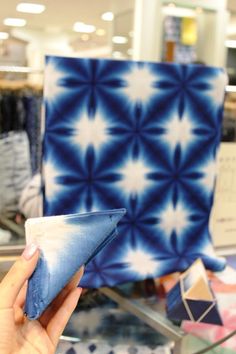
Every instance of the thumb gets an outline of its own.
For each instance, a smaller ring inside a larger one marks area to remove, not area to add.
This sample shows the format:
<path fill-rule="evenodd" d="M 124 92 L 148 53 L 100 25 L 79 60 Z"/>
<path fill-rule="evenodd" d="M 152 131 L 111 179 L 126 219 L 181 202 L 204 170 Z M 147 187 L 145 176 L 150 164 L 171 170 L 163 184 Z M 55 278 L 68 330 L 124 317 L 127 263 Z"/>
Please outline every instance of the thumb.
<path fill-rule="evenodd" d="M 0 309 L 13 307 L 17 296 L 26 281 L 32 274 L 36 267 L 39 255 L 39 251 L 37 245 L 33 244 L 28 244 L 24 251 L 17 261 L 16 261 L 2 281 L 0 285 Z"/>

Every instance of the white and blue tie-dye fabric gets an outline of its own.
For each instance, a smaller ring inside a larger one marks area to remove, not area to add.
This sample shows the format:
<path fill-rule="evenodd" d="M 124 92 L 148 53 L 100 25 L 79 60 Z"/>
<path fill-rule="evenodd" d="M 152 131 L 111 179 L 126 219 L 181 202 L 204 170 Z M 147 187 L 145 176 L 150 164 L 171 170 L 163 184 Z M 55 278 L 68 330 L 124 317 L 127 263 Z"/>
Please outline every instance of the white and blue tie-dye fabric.
<path fill-rule="evenodd" d="M 114 210 L 62 216 L 53 216 L 49 217 L 28 219 L 26 223 L 26 237 L 27 243 L 34 243 L 38 245 L 40 250 L 40 257 L 35 271 L 29 281 L 26 300 L 25 312 L 30 319 L 38 318 L 45 309 L 80 267 L 86 264 L 117 235 L 116 225 L 125 213 L 125 209 Z"/>
<path fill-rule="evenodd" d="M 45 215 L 125 207 L 128 211 L 121 223 L 120 230 L 123 237 L 114 241 L 109 247 L 108 255 L 102 252 L 88 265 L 82 284 L 86 286 L 99 287 L 103 285 L 114 285 L 122 282 L 140 280 L 186 269 L 196 258 L 201 257 L 207 268 L 217 271 L 222 270 L 226 262 L 215 255 L 208 226 L 212 204 L 216 171 L 216 155 L 221 135 L 221 125 L 226 77 L 224 70 L 207 66 L 93 59 L 63 58 L 50 56 L 46 58 L 45 87 L 45 105 L 46 119 L 45 123 L 43 171 L 44 181 L 44 211 Z"/>

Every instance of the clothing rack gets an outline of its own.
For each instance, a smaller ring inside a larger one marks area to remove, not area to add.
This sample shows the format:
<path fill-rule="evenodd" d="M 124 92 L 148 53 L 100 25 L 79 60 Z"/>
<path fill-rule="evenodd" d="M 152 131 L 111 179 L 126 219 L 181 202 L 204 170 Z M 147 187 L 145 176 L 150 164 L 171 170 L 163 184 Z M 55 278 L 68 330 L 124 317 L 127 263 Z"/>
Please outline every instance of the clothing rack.
<path fill-rule="evenodd" d="M 41 114 L 42 92 L 42 85 L 38 85 L 32 84 L 26 80 L 12 80 L 0 79 L 0 129 L 2 149 L 1 158 L 2 166 L 6 166 L 2 178 L 6 185 L 7 175 L 9 180 L 14 181 L 12 187 L 15 194 L 15 199 L 13 199 L 13 194 L 5 192 L 1 188 L 2 194 L 7 197 L 2 199 L 2 208 L 0 211 L 0 223 L 6 228 L 14 234 L 22 238 L 24 237 L 24 230 L 22 226 L 15 223 L 14 218 L 14 213 L 21 212 L 18 205 L 21 193 L 32 175 L 38 171 L 40 165 L 41 155 Z M 19 154 L 23 153 L 23 160 L 19 158 L 14 166 L 7 164 L 4 152 L 11 157 L 10 149 L 3 146 L 13 146 L 14 154 Z M 21 171 L 19 174 L 13 171 Z M 30 150 L 30 156 L 28 152 L 28 147 Z M 25 160 L 25 170 L 23 165 Z M 18 177 L 12 179 L 12 176 Z M 19 146 L 18 141 L 21 142 Z"/>

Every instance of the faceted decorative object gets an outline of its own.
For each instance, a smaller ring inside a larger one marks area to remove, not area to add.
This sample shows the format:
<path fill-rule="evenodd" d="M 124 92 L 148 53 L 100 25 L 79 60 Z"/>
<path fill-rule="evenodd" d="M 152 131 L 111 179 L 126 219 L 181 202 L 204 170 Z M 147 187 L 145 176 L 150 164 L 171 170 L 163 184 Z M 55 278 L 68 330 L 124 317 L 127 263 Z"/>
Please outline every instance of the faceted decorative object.
<path fill-rule="evenodd" d="M 222 320 L 218 308 L 216 299 L 209 283 L 205 269 L 201 259 L 197 259 L 191 266 L 191 267 L 180 276 L 180 281 L 167 293 L 167 314 L 170 319 L 176 321 L 189 320 L 195 322 L 201 322 L 219 325 L 222 326 Z"/>
<path fill-rule="evenodd" d="M 125 209 L 116 209 L 114 210 L 57 216 L 45 217 L 28 219 L 26 222 L 26 238 L 27 244 L 32 243 L 36 243 L 39 247 L 41 254 L 35 271 L 29 281 L 26 301 L 25 312 L 30 319 L 35 319 L 39 317 L 46 308 L 81 266 L 86 264 L 117 235 L 116 225 L 125 213 Z"/>

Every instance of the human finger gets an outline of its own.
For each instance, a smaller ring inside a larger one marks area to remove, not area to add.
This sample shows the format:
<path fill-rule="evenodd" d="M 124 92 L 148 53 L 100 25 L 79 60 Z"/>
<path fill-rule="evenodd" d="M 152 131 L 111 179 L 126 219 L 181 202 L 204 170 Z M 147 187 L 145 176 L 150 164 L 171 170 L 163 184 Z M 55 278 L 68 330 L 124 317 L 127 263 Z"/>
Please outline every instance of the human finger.
<path fill-rule="evenodd" d="M 68 294 L 63 303 L 56 313 L 54 315 L 47 325 L 47 332 L 54 346 L 56 346 L 63 331 L 73 312 L 77 304 L 82 291 L 82 289 L 80 288 L 75 288 Z"/>
<path fill-rule="evenodd" d="M 40 318 L 39 320 L 42 326 L 46 327 L 48 323 L 53 316 L 57 311 L 67 296 L 73 289 L 77 287 L 83 275 L 84 271 L 84 267 L 81 267 L 79 271 L 75 273 L 71 280 L 61 291 L 44 312 Z"/>
<path fill-rule="evenodd" d="M 18 294 L 15 301 L 15 305 L 19 307 L 23 307 L 24 303 L 25 303 L 26 295 L 27 291 L 28 281 L 26 281 Z"/>
<path fill-rule="evenodd" d="M 26 315 L 25 317 L 24 312 L 22 308 L 18 306 L 14 306 L 14 322 L 16 325 L 24 323 L 26 319 Z"/>
<path fill-rule="evenodd" d="M 33 244 L 29 244 L 31 245 L 27 245 L 23 253 L 13 265 L 7 274 L 3 279 L 0 285 L 0 309 L 9 308 L 13 306 L 20 291 L 26 281 L 31 275 L 35 269 L 38 259 L 39 255 L 39 251 L 37 245 Z"/>
<path fill-rule="evenodd" d="M 26 281 L 17 296 L 16 300 L 14 304 L 14 311 L 15 323 L 18 324 L 24 322 L 24 311 L 23 309 L 26 297 L 27 289 L 28 282 Z"/>

